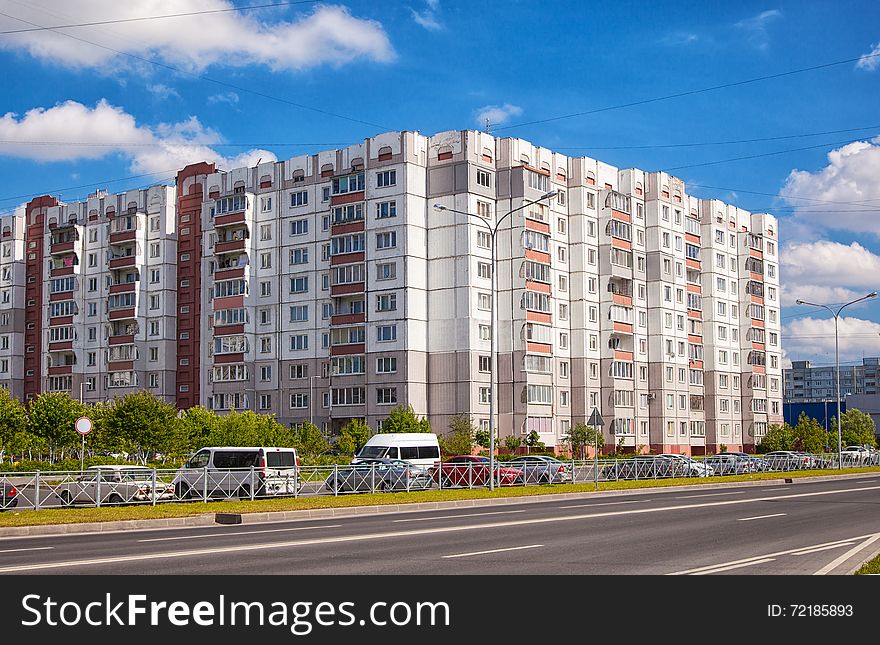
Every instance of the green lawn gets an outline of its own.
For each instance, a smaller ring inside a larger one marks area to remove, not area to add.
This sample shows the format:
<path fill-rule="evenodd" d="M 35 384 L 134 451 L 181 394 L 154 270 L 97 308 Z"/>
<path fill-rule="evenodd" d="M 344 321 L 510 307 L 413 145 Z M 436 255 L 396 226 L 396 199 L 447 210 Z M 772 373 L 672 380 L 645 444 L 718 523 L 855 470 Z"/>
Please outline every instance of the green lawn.
<path fill-rule="evenodd" d="M 181 518 L 216 512 L 239 513 L 285 511 L 461 500 L 470 500 L 506 497 L 525 497 L 558 493 L 587 492 L 596 490 L 593 483 L 498 488 L 493 493 L 487 489 L 435 490 L 412 492 L 383 493 L 272 499 L 249 501 L 228 501 L 181 503 L 163 503 L 156 506 L 146 506 L 29 510 L 0 512 L 0 527 L 6 527 L 148 519 Z M 880 467 L 867 468 L 815 470 L 786 473 L 762 473 L 723 477 L 601 482 L 598 490 L 621 490 L 744 481 L 761 481 L 814 476 L 874 472 L 880 472 Z"/>
<path fill-rule="evenodd" d="M 880 575 L 880 554 L 878 556 L 866 563 L 859 569 L 855 573 L 855 575 L 861 575 L 876 574 Z"/>

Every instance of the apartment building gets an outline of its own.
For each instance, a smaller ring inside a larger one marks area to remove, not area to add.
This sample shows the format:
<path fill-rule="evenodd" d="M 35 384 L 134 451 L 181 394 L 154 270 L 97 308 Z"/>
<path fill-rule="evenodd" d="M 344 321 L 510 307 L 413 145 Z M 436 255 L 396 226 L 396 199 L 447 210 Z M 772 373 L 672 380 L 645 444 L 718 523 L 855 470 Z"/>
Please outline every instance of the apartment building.
<path fill-rule="evenodd" d="M 22 328 L 13 330 L 15 365 L 23 359 L 23 377 L 9 380 L 10 389 L 27 401 L 40 392 L 66 391 L 88 402 L 100 401 L 145 388 L 171 402 L 176 402 L 174 373 L 176 328 L 175 302 L 176 236 L 174 213 L 174 187 L 157 186 L 113 195 L 98 191 L 85 201 L 66 204 L 45 196 L 31 201 L 9 227 L 13 257 L 23 249 L 24 259 L 11 273 L 24 279 L 14 287 L 12 317 Z M 16 306 L 23 295 L 23 307 Z"/>
<path fill-rule="evenodd" d="M 791 367 L 784 371 L 784 399 L 786 404 L 816 403 L 836 401 L 837 391 L 836 369 L 834 365 L 815 366 L 809 361 L 792 361 Z M 840 365 L 840 391 L 842 399 L 852 395 L 877 395 L 880 391 L 878 387 L 878 375 L 880 375 L 880 358 L 876 357 L 862 358 L 862 365 Z"/>
<path fill-rule="evenodd" d="M 559 445 L 570 427 L 598 408 L 606 420 L 605 445 L 688 453 L 749 447 L 782 415 L 776 218 L 687 195 L 682 180 L 666 174 L 618 168 L 587 157 L 572 158 L 525 141 L 473 131 L 450 131 L 427 136 L 414 132 L 387 132 L 346 148 L 224 171 L 204 162 L 181 169 L 176 183 L 113 196 L 99 193 L 78 204 L 63 204 L 44 196 L 1 225 L 9 228 L 11 273 L 22 307 L 0 331 L 0 368 L 4 359 L 3 335 L 24 334 L 24 365 L 0 373 L 0 381 L 27 397 L 39 391 L 66 390 L 99 400 L 144 387 L 185 407 L 202 404 L 220 412 L 245 409 L 275 414 L 285 425 L 311 420 L 331 434 L 353 417 L 377 427 L 396 404 L 409 404 L 442 432 L 458 413 L 487 429 L 492 394 L 490 342 L 493 240 L 497 270 L 497 425 L 501 436 L 536 432 L 547 445 Z"/>

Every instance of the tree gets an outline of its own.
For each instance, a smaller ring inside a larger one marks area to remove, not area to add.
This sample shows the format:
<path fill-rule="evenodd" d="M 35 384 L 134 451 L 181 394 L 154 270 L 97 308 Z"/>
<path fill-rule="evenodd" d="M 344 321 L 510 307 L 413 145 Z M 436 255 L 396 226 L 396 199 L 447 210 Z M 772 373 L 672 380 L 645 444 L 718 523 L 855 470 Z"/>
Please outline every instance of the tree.
<path fill-rule="evenodd" d="M 515 453 L 519 449 L 522 444 L 522 440 L 520 437 L 513 435 L 509 435 L 504 438 L 504 444 L 510 453 Z"/>
<path fill-rule="evenodd" d="M 136 461 L 144 464 L 155 453 L 165 453 L 170 445 L 178 424 L 176 407 L 160 399 L 146 390 L 128 394 L 117 400 L 103 410 L 102 419 L 103 431 L 118 438 L 121 448 L 128 453 L 134 453 Z"/>
<path fill-rule="evenodd" d="M 295 446 L 300 454 L 304 456 L 318 456 L 330 450 L 330 445 L 326 438 L 316 425 L 307 421 L 293 428 Z"/>
<path fill-rule="evenodd" d="M 474 442 L 475 444 L 488 449 L 490 443 L 491 443 L 490 439 L 491 435 L 488 429 L 484 430 L 476 430 L 474 434 Z"/>
<path fill-rule="evenodd" d="M 797 425 L 793 429 L 793 438 L 792 449 L 816 454 L 824 451 L 828 439 L 828 435 L 823 427 L 815 419 L 810 417 L 803 411 L 799 416 Z"/>
<path fill-rule="evenodd" d="M 49 452 L 49 461 L 55 461 L 58 450 L 60 450 L 62 459 L 64 449 L 79 443 L 79 436 L 75 429 L 75 420 L 86 413 L 86 406 L 71 397 L 68 392 L 52 392 L 42 394 L 32 400 L 28 408 L 28 431 L 43 441 Z"/>
<path fill-rule="evenodd" d="M 842 413 L 842 428 L 841 437 L 842 447 L 866 444 L 870 446 L 876 446 L 876 431 L 871 415 L 854 408 Z M 837 431 L 837 419 L 832 417 L 829 445 L 836 447 L 838 442 Z"/>
<path fill-rule="evenodd" d="M 444 453 L 454 455 L 470 455 L 473 449 L 475 428 L 470 417 L 466 415 L 457 415 L 452 418 L 449 426 L 450 432 L 446 436 L 441 438 L 441 444 Z"/>
<path fill-rule="evenodd" d="M 538 451 L 544 451 L 546 448 L 545 444 L 540 440 L 540 436 L 537 432 L 533 430 L 528 434 L 525 442 L 529 449 L 530 450 L 534 449 Z"/>
<path fill-rule="evenodd" d="M 388 417 L 383 422 L 379 433 L 425 433 L 432 432 L 430 425 L 426 417 L 419 419 L 410 405 L 405 406 L 398 406 L 391 410 Z"/>
<path fill-rule="evenodd" d="M 218 423 L 209 436 L 207 445 L 218 446 L 254 446 L 297 447 L 297 440 L 296 433 L 278 422 L 273 415 L 261 415 L 248 410 L 241 412 L 231 412 L 226 415 L 218 417 Z"/>
<path fill-rule="evenodd" d="M 767 431 L 758 447 L 760 452 L 769 452 L 781 450 L 792 450 L 795 442 L 795 434 L 793 429 L 788 423 L 781 425 L 776 424 L 769 426 Z"/>
<path fill-rule="evenodd" d="M 367 442 L 372 433 L 366 422 L 360 419 L 351 419 L 342 427 L 341 431 L 334 444 L 336 449 L 340 452 L 346 454 L 354 454 Z"/>
<path fill-rule="evenodd" d="M 578 459 L 582 459 L 586 458 L 586 447 L 592 447 L 595 449 L 597 440 L 599 451 L 604 445 L 604 437 L 601 429 L 594 429 L 582 423 L 578 423 L 574 427 L 570 428 L 569 433 L 563 437 L 563 441 L 569 446 L 573 458 Z"/>
<path fill-rule="evenodd" d="M 28 419 L 26 411 L 22 403 L 10 395 L 8 390 L 0 387 L 0 464 L 4 461 L 5 455 L 13 453 L 12 446 L 17 443 L 16 437 L 26 431 Z"/>
<path fill-rule="evenodd" d="M 172 443 L 168 450 L 170 454 L 176 457 L 182 457 L 193 451 L 209 445 L 209 439 L 212 434 L 216 434 L 220 421 L 218 415 L 213 411 L 200 406 L 195 406 L 185 410 L 178 414 L 177 427 Z"/>

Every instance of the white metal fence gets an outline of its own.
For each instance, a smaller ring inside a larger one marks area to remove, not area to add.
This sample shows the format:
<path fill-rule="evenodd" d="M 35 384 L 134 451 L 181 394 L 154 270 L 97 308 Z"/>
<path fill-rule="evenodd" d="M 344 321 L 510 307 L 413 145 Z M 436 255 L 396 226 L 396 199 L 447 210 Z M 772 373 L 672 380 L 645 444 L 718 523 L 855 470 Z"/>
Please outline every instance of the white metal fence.
<path fill-rule="evenodd" d="M 0 473 L 0 510 L 112 506 L 226 499 L 255 499 L 328 495 L 336 496 L 370 492 L 418 491 L 457 488 L 479 488 L 489 486 L 489 462 L 472 461 L 464 464 L 439 463 L 429 468 L 392 464 L 368 464 L 321 466 L 301 466 L 264 472 L 260 467 L 241 469 L 154 469 L 119 466 L 89 468 L 84 471 L 60 472 Z M 804 452 L 756 457 L 712 456 L 701 459 L 661 455 L 612 460 L 556 460 L 516 462 L 496 461 L 494 476 L 495 486 L 514 486 L 733 475 L 839 467 L 837 454 L 813 455 Z M 842 467 L 866 467 L 880 465 L 880 452 L 857 455 L 844 453 Z"/>

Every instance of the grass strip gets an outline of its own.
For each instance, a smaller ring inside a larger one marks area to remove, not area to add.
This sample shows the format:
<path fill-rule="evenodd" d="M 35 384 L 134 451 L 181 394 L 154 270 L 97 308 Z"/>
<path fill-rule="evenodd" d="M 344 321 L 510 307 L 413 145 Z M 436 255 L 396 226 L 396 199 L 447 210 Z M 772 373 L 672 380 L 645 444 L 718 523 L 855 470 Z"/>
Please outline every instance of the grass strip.
<path fill-rule="evenodd" d="M 867 562 L 855 572 L 855 575 L 880 575 L 880 555 L 871 560 Z"/>
<path fill-rule="evenodd" d="M 561 493 L 591 492 L 595 490 L 594 483 L 579 483 L 535 486 L 503 487 L 490 492 L 487 488 L 435 490 L 404 492 L 348 494 L 336 496 L 329 495 L 295 498 L 290 497 L 260 500 L 196 502 L 116 507 L 47 509 L 38 511 L 28 510 L 0 512 L 0 527 L 11 527 L 153 519 L 182 518 L 211 513 L 245 513 L 287 511 L 449 501 L 538 496 Z M 815 476 L 880 472 L 880 467 L 867 468 L 831 469 L 766 473 L 703 478 L 628 480 L 599 483 L 599 491 L 620 490 L 751 481 L 770 481 L 785 478 L 799 478 Z"/>

